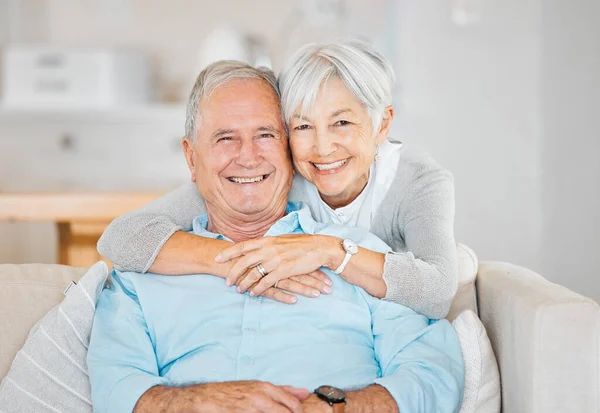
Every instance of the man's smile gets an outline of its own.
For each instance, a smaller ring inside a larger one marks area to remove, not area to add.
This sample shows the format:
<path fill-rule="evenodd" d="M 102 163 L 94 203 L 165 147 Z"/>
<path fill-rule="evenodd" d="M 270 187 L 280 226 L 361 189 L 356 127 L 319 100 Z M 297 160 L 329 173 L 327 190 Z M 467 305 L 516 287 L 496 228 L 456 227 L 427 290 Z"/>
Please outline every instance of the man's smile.
<path fill-rule="evenodd" d="M 254 177 L 228 177 L 227 179 L 232 182 L 234 183 L 243 184 L 249 184 L 261 182 L 267 179 L 271 174 L 270 172 L 269 174 L 253 176 Z"/>

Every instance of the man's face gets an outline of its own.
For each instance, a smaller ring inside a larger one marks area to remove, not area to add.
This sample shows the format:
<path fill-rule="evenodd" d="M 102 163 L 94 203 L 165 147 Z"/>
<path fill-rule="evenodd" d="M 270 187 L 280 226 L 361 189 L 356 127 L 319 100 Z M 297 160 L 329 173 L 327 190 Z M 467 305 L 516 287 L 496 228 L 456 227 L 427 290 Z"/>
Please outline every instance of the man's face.
<path fill-rule="evenodd" d="M 250 221 L 266 214 L 275 213 L 286 203 L 292 180 L 293 173 L 286 134 L 280 111 L 278 98 L 270 86 L 262 80 L 234 80 L 216 90 L 209 98 L 202 101 L 200 107 L 201 118 L 196 143 L 192 144 L 188 137 L 184 141 L 184 148 L 193 179 L 206 202 L 209 212 L 218 211 L 225 216 L 244 221 Z"/>

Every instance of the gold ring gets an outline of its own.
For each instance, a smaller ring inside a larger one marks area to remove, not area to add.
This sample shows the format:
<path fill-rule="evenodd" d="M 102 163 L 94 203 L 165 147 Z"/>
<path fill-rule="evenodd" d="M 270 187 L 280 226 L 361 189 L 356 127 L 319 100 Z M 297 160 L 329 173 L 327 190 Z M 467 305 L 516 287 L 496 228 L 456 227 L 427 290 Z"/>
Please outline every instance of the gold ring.
<path fill-rule="evenodd" d="M 261 275 L 263 277 L 267 276 L 268 274 L 268 273 L 264 268 L 261 263 L 260 263 L 256 265 L 256 267 L 258 271 Z"/>

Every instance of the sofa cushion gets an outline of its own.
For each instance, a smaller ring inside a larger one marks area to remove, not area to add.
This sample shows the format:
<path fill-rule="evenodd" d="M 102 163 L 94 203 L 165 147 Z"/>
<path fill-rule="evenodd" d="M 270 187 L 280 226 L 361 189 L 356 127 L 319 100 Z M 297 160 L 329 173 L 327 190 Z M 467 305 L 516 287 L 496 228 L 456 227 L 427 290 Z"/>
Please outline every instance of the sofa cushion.
<path fill-rule="evenodd" d="M 461 244 L 457 244 L 458 266 L 458 287 L 456 295 L 453 301 L 448 315 L 446 318 L 450 321 L 454 320 L 461 313 L 466 310 L 471 310 L 476 314 L 478 313 L 477 304 L 475 284 L 478 268 L 478 259 L 474 252 L 468 246 Z"/>
<path fill-rule="evenodd" d="M 47 312 L 64 298 L 63 292 L 66 286 L 73 280 L 78 281 L 88 268 L 78 268 L 60 265 L 32 264 L 17 265 L 11 264 L 1 264 L 0 269 L 0 320 L 2 320 L 2 334 L 0 334 L 0 378 L 5 376 L 17 352 L 23 345 L 32 326 L 42 318 Z"/>
<path fill-rule="evenodd" d="M 108 276 L 108 268 L 105 262 L 99 262 L 88 270 L 78 282 L 71 285 L 63 301 L 42 318 L 32 329 L 23 346 L 18 352 L 8 373 L 0 385 L 0 404 L 4 413 L 16 413 L 53 411 L 68 412 L 92 412 L 89 380 L 87 372 L 86 356 L 96 304 Z M 16 306 L 22 305 L 18 301 L 14 301 Z"/>
<path fill-rule="evenodd" d="M 463 400 L 460 413 L 499 413 L 501 405 L 501 393 L 499 372 L 495 356 L 485 329 L 482 323 L 474 312 L 467 310 L 459 315 L 452 323 L 458 335 L 465 366 L 465 378 Z"/>

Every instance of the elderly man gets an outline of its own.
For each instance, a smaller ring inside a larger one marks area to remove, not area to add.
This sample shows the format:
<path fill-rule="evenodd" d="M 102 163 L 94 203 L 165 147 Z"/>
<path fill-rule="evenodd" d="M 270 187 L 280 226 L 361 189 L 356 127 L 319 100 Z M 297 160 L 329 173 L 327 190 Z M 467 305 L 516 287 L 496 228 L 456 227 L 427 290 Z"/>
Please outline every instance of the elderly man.
<path fill-rule="evenodd" d="M 113 272 L 112 285 L 103 292 L 98 304 L 89 350 L 88 363 L 95 411 L 103 413 L 137 412 L 308 412 L 453 412 L 459 409 L 464 372 L 458 339 L 448 321 L 433 322 L 405 307 L 374 298 L 326 269 L 335 286 L 331 294 L 312 299 L 300 297 L 294 306 L 235 292 L 235 287 L 227 287 L 222 279 L 207 275 L 174 276 Z M 193 234 L 236 242 L 257 237 L 304 233 L 333 235 L 354 240 L 359 245 L 381 252 L 390 250 L 381 240 L 363 230 L 315 223 L 306 206 L 286 202 L 293 175 L 285 129 L 282 120 L 274 74 L 236 62 L 218 62 L 200 73 L 188 104 L 188 123 L 199 117 L 195 135 L 184 138 L 186 158 L 194 180 L 206 204 L 207 213 L 194 219 Z"/>

